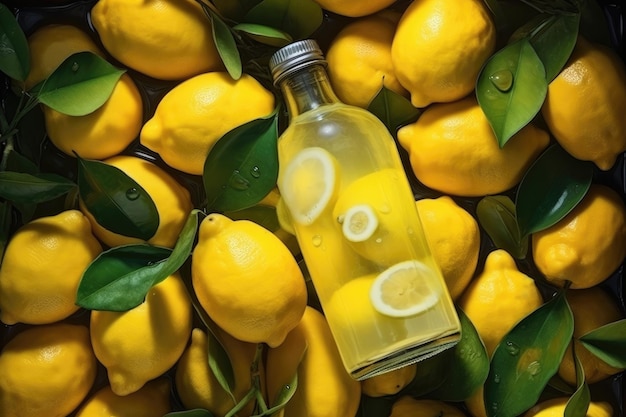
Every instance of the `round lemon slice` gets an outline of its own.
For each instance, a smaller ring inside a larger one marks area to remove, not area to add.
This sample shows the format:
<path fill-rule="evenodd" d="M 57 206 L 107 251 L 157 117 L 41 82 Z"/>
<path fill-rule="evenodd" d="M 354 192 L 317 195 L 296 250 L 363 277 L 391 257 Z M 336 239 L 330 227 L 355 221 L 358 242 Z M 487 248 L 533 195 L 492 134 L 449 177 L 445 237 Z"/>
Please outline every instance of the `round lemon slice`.
<path fill-rule="evenodd" d="M 309 147 L 300 151 L 288 165 L 279 180 L 279 188 L 283 199 L 294 221 L 300 224 L 311 225 L 329 205 L 332 200 L 336 199 L 338 180 L 338 164 L 335 158 L 327 151 L 320 147 Z"/>
<path fill-rule="evenodd" d="M 343 218 L 342 229 L 343 234 L 349 241 L 356 242 L 361 242 L 370 238 L 374 233 L 378 227 L 379 222 L 375 212 L 372 207 L 366 204 L 359 204 L 348 209 Z"/>
<path fill-rule="evenodd" d="M 375 309 L 382 314 L 393 317 L 406 317 L 416 315 L 425 311 L 434 306 L 438 301 L 440 297 L 439 285 L 437 283 L 437 276 L 433 270 L 426 265 L 415 260 L 411 260 L 396 264 L 387 269 L 376 277 L 370 290 L 370 299 Z"/>

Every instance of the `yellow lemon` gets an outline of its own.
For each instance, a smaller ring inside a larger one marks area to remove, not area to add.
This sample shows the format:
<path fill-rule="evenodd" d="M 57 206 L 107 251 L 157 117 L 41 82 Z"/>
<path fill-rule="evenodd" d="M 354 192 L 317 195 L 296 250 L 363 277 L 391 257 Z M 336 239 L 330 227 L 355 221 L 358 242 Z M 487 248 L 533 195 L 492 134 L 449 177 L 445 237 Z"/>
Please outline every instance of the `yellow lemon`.
<path fill-rule="evenodd" d="M 209 355 L 209 339 L 205 331 L 199 328 L 194 328 L 191 337 L 191 342 L 177 363 L 175 374 L 175 387 L 183 405 L 189 409 L 200 408 L 206 409 L 217 416 L 225 416 L 236 404 L 232 397 L 224 390 L 211 370 L 207 359 Z M 219 333 L 216 335 L 229 357 L 233 371 L 235 386 L 231 388 L 236 401 L 241 401 L 251 388 L 251 365 L 254 359 L 256 348 L 255 344 L 243 342 L 218 329 Z M 247 416 L 252 414 L 253 400 L 236 415 Z"/>
<path fill-rule="evenodd" d="M 357 17 L 364 16 L 378 12 L 393 4 L 397 0 L 372 0 L 368 1 L 356 0 L 315 0 L 322 8 L 331 12 L 341 15 L 351 17 Z"/>
<path fill-rule="evenodd" d="M 91 231 L 90 224 L 86 217 L 78 210 L 67 210 L 55 215 L 40 218 L 30 221 L 15 232 L 8 244 L 0 269 L 0 320 L 6 324 L 24 323 L 41 324 L 56 322 L 69 316 L 80 308 L 75 304 L 76 293 L 82 274 L 88 266 L 102 251 L 102 247 Z"/>
<path fill-rule="evenodd" d="M 532 235 L 532 253 L 536 266 L 549 282 L 560 287 L 567 281 L 572 281 L 571 288 L 577 289 L 592 287 L 607 279 L 620 265 L 626 255 L 626 208 L 618 193 L 607 186 L 593 183 L 584 198 L 569 214 L 554 225 Z"/>
<path fill-rule="evenodd" d="M 410 365 L 395 369 L 385 373 L 377 375 L 361 381 L 362 393 L 371 397 L 378 397 L 398 394 L 403 389 L 414 379 L 417 373 L 417 363 L 415 363 Z"/>
<path fill-rule="evenodd" d="M 143 124 L 143 104 L 141 95 L 136 85 L 128 74 L 123 74 L 115 86 L 111 95 L 105 103 L 93 112 L 82 116 L 72 116 L 61 113 L 46 106 L 43 107 L 46 130 L 51 142 L 64 153 L 71 156 L 76 154 L 82 158 L 102 160 L 119 154 L 127 148 L 138 136 Z"/>
<path fill-rule="evenodd" d="M 136 156 L 124 155 L 119 155 L 102 161 L 108 165 L 118 168 L 140 185 L 152 198 L 159 214 L 159 224 L 156 232 L 147 242 L 153 245 L 173 248 L 193 206 L 189 191 L 184 187 L 169 173 L 154 163 Z M 101 226 L 81 201 L 81 209 L 90 221 L 95 235 L 104 243 L 111 247 L 134 243 L 141 243 L 140 239 L 122 235 L 110 231 Z"/>
<path fill-rule="evenodd" d="M 333 88 L 339 99 L 345 103 L 366 108 L 383 86 L 388 89 L 400 95 L 408 96 L 408 93 L 397 80 L 391 60 L 391 45 L 398 19 L 389 16 L 390 13 L 379 13 L 350 21 L 341 30 L 332 40 L 326 52 L 327 68 L 330 81 Z"/>
<path fill-rule="evenodd" d="M 93 39 L 88 33 L 76 26 L 67 24 L 47 24 L 36 29 L 28 38 L 28 42 L 31 64 L 28 76 L 24 83 L 26 89 L 29 89 L 45 79 L 67 58 L 75 53 L 87 51 L 102 56 L 104 55 Z"/>
<path fill-rule="evenodd" d="M 76 417 L 152 417 L 164 415 L 172 410 L 170 402 L 170 391 L 171 385 L 169 379 L 162 377 L 149 382 L 137 391 L 125 396 L 116 395 L 108 385 L 101 388 L 85 401 L 76 414 Z"/>
<path fill-rule="evenodd" d="M 619 320 L 623 318 L 618 302 L 614 297 L 605 290 L 597 286 L 576 290 L 571 289 L 567 291 L 566 297 L 574 318 L 574 350 L 584 369 L 585 380 L 589 385 L 602 380 L 623 370 L 612 367 L 591 353 L 578 339 L 585 334 L 602 326 Z M 558 373 L 569 384 L 576 386 L 576 375 L 572 345 L 571 341 L 560 365 Z"/>
<path fill-rule="evenodd" d="M 268 398 L 273 401 L 281 390 L 290 383 L 293 376 L 297 371 L 298 381 L 296 391 L 283 410 L 283 417 L 333 417 L 337 416 L 354 417 L 358 411 L 361 395 L 361 384 L 352 378 L 345 369 L 325 317 L 312 307 L 308 305 L 301 321 L 288 335 L 284 343 L 279 346 L 268 350 L 266 363 Z M 304 345 L 307 349 L 301 357 Z"/>
<path fill-rule="evenodd" d="M 579 36 L 576 46 L 563 70 L 549 85 L 548 92 L 541 112 L 546 123 L 558 142 L 565 150 L 578 159 L 592 161 L 602 170 L 608 170 L 615 164 L 617 157 L 626 151 L 626 120 L 620 110 L 626 107 L 626 71 L 624 63 L 618 54 L 604 46 L 592 43 Z"/>
<path fill-rule="evenodd" d="M 443 196 L 436 198 L 426 198 L 415 201 L 429 246 L 445 280 L 447 287 L 452 298 L 457 299 L 465 289 L 473 277 L 478 262 L 480 247 L 480 231 L 477 221 L 469 212 L 459 205 L 449 196 Z"/>
<path fill-rule="evenodd" d="M 180 276 L 175 273 L 150 289 L 143 304 L 124 312 L 102 311 L 92 311 L 90 321 L 91 340 L 97 358 L 106 368 L 112 391 L 117 395 L 123 396 L 136 392 L 149 381 L 162 375 L 176 363 L 184 351 L 191 332 L 192 310 L 190 300 Z"/>
<path fill-rule="evenodd" d="M 428 417 L 432 416 L 445 417 L 464 417 L 465 415 L 460 409 L 452 405 L 442 401 L 426 399 L 417 399 L 407 395 L 404 395 L 394 401 L 391 411 L 390 417 L 406 417 L 421 416 Z"/>
<path fill-rule="evenodd" d="M 501 149 L 487 119 L 474 96 L 469 96 L 451 103 L 435 104 L 426 109 L 415 123 L 404 126 L 398 132 L 398 139 L 402 147 L 409 152 L 411 168 L 417 179 L 428 187 L 449 195 L 474 197 L 501 193 L 517 185 L 529 166 L 549 144 L 549 137 L 548 133 L 530 124 L 513 136 Z"/>
<path fill-rule="evenodd" d="M 251 343 L 265 342 L 270 346 L 277 346 L 284 340 L 288 332 L 295 327 L 302 317 L 307 301 L 307 291 L 303 275 L 293 255 L 281 240 L 262 226 L 247 220 L 234 221 L 224 215 L 212 213 L 203 220 L 199 229 L 198 242 L 192 255 L 191 270 L 193 287 L 201 305 L 217 325 L 236 338 Z"/>
<path fill-rule="evenodd" d="M 518 270 L 514 260 L 505 250 L 497 249 L 488 254 L 483 271 L 472 281 L 459 300 L 459 306 L 470 319 L 484 343 L 489 357 L 491 355 L 502 338 L 522 319 L 543 304 L 542 296 L 532 278 Z"/>
<path fill-rule="evenodd" d="M 70 414 L 83 400 L 88 394 L 95 380 L 97 371 L 97 363 L 90 344 L 88 327 L 62 323 L 55 323 L 31 327 L 15 335 L 6 345 L 0 353 L 0 414 L 4 417 L 64 417 Z"/>
<path fill-rule="evenodd" d="M 245 74 L 237 80 L 233 80 L 227 72 L 211 72 L 198 75 L 182 82 L 169 91 L 160 101 L 153 116 L 145 124 L 140 133 L 140 143 L 158 154 L 171 167 L 190 174 L 201 175 L 203 171 L 205 160 L 213 146 L 221 137 L 231 130 L 252 120 L 268 116 L 273 111 L 275 100 L 273 94 L 250 75 Z"/>
<path fill-rule="evenodd" d="M 410 91 L 412 104 L 419 109 L 435 102 L 451 102 L 461 99 L 473 91 L 480 69 L 495 49 L 496 33 L 494 24 L 483 2 L 479 0 L 459 0 L 452 2 L 445 0 L 422 0 L 411 2 L 404 12 L 396 30 L 391 47 L 391 59 L 398 79 L 405 88 Z"/>
<path fill-rule="evenodd" d="M 562 417 L 564 413 L 569 397 L 559 397 L 542 401 L 527 411 L 522 417 Z M 589 405 L 586 415 L 586 417 L 611 417 L 615 414 L 613 408 L 608 402 L 592 402 Z"/>
<path fill-rule="evenodd" d="M 116 60 L 129 67 L 153 78 L 165 80 L 181 80 L 205 72 L 220 69 L 223 65 L 216 48 L 209 19 L 204 13 L 199 3 L 192 0 L 173 1 L 163 0 L 98 0 L 90 12 L 91 21 L 105 48 Z"/>

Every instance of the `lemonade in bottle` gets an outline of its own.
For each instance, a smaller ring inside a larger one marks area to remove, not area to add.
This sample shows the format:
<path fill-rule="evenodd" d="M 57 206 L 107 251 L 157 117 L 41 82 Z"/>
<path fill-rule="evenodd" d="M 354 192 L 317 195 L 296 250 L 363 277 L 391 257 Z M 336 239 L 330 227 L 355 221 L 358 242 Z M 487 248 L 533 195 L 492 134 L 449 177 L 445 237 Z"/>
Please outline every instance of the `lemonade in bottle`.
<path fill-rule="evenodd" d="M 395 142 L 384 125 L 367 110 L 341 103 L 332 90 L 326 73 L 324 56 L 314 40 L 302 40 L 283 47 L 271 57 L 270 66 L 275 84 L 280 86 L 290 117 L 289 124 L 278 140 L 279 170 L 278 187 L 325 315 L 328 321 L 346 369 L 355 379 L 364 379 L 427 358 L 456 344 L 460 337 L 460 323 L 442 275 L 430 252 L 418 215 L 414 196 L 407 179 Z"/>

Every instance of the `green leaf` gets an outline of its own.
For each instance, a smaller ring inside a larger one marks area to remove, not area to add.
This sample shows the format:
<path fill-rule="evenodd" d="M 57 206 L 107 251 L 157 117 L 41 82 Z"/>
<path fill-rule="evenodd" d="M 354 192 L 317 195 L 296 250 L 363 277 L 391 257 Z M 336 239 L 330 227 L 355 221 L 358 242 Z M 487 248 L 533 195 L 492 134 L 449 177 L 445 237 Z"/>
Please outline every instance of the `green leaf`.
<path fill-rule="evenodd" d="M 211 150 L 205 162 L 203 174 L 203 180 L 208 202 L 208 211 L 235 211 L 250 207 L 257 203 L 275 187 L 278 174 L 277 140 L 278 136 L 277 129 L 278 118 L 276 111 L 268 117 L 254 120 L 232 130 L 219 139 Z"/>
<path fill-rule="evenodd" d="M 581 200 L 587 192 L 592 181 L 593 175 L 593 166 L 591 162 L 578 160 L 570 155 L 556 143 L 542 153 L 530 167 L 522 179 L 517 190 L 516 199 L 517 220 L 521 236 L 526 236 L 530 234 L 550 227 L 566 216 Z"/>
<path fill-rule="evenodd" d="M 286 406 L 291 399 L 295 393 L 298 387 L 298 376 L 297 371 L 288 384 L 284 385 L 272 403 L 273 405 L 267 412 L 262 415 L 270 416 Z"/>
<path fill-rule="evenodd" d="M 478 203 L 476 207 L 476 213 L 478 221 L 481 226 L 489 236 L 496 247 L 505 250 L 517 259 L 525 259 L 528 249 L 529 242 L 528 237 L 521 238 L 518 227 L 516 216 L 516 210 L 514 202 L 507 196 L 501 195 L 483 197 Z"/>
<path fill-rule="evenodd" d="M 11 204 L 7 202 L 0 201 L 0 264 L 2 260 L 5 250 L 10 237 L 10 233 L 12 224 L 12 213 Z"/>
<path fill-rule="evenodd" d="M 535 404 L 550 378 L 556 373 L 573 333 L 573 316 L 562 292 L 521 320 L 501 341 L 493 354 L 490 371 L 484 386 L 485 405 L 488 417 L 514 417 L 521 414 Z"/>
<path fill-rule="evenodd" d="M 159 224 L 159 217 L 157 209 L 150 195 L 136 182 L 121 170 L 115 167 L 100 161 L 86 160 L 78 157 L 78 178 L 79 194 L 85 206 L 101 226 L 115 233 L 144 240 L 150 239 L 155 233 Z"/>
<path fill-rule="evenodd" d="M 37 174 L 30 174 L 6 171 L 0 173 L 0 197 L 18 204 L 37 203 L 48 201 L 58 197 L 67 193 L 77 185 L 73 182 L 56 174 L 43 173 Z"/>
<path fill-rule="evenodd" d="M 530 122 L 538 113 L 545 99 L 547 91 L 547 82 L 545 78 L 545 69 L 540 59 L 527 39 L 523 39 L 506 46 L 491 56 L 479 74 L 476 87 L 476 95 L 480 106 L 488 120 L 501 148 L 516 133 Z"/>
<path fill-rule="evenodd" d="M 453 355 L 448 361 L 448 370 L 444 382 L 434 391 L 430 395 L 444 401 L 460 402 L 472 395 L 476 390 L 482 386 L 486 379 L 489 371 L 489 358 L 481 339 L 472 323 L 462 310 L 457 309 L 461 325 L 461 333 L 462 337 L 458 344 L 453 348 Z"/>
<path fill-rule="evenodd" d="M 234 372 L 232 363 L 225 349 L 221 343 L 217 338 L 213 331 L 207 331 L 208 343 L 208 364 L 214 376 L 220 385 L 231 398 L 234 406 L 237 401 L 233 393 L 235 382 Z"/>
<path fill-rule="evenodd" d="M 147 244 L 132 244 L 113 248 L 103 252 L 92 262 L 82 276 L 77 292 L 76 304 L 84 308 L 92 310 L 121 311 L 127 311 L 139 305 L 143 302 L 148 291 L 153 285 L 153 275 L 151 270 L 154 266 L 164 262 L 172 254 L 170 249 L 152 246 Z"/>
<path fill-rule="evenodd" d="M 607 324 L 592 331 L 580 337 L 580 341 L 589 351 L 602 360 L 613 367 L 626 369 L 626 318 L 612 323 Z"/>
<path fill-rule="evenodd" d="M 387 88 L 383 85 L 376 95 L 372 100 L 368 106 L 368 110 L 379 118 L 386 126 L 390 132 L 395 133 L 398 128 L 406 124 L 416 121 L 420 115 L 420 110 L 414 107 L 408 99 L 393 91 Z M 381 86 L 383 83 L 383 79 L 381 79 Z"/>
<path fill-rule="evenodd" d="M 38 98 L 40 102 L 61 113 L 73 116 L 81 116 L 91 113 L 99 108 L 107 101 L 125 70 L 116 68 L 103 58 L 89 51 L 82 51 L 74 54 L 65 59 L 50 76 L 46 79 L 38 93 Z"/>
<path fill-rule="evenodd" d="M 162 281 L 177 271 L 188 258 L 192 250 L 199 222 L 198 218 L 199 210 L 192 210 L 184 226 L 173 250 L 143 244 L 119 246 L 108 250 L 99 255 L 89 266 L 83 275 L 79 284 L 76 303 L 82 307 L 93 310 L 126 311 L 133 308 L 142 303 L 151 287 Z"/>
<path fill-rule="evenodd" d="M 14 80 L 23 81 L 26 79 L 30 71 L 30 56 L 28 43 L 25 35 L 12 12 L 4 5 L 0 3 L 0 70 Z"/>
<path fill-rule="evenodd" d="M 322 23 L 323 19 L 323 13 L 321 8 L 318 3 L 313 0 L 263 0 L 246 13 L 242 21 L 245 23 L 255 23 L 275 28 L 285 32 L 291 35 L 293 39 L 303 39 L 308 37 L 316 31 Z"/>
<path fill-rule="evenodd" d="M 264 44 L 276 47 L 282 47 L 292 42 L 293 38 L 288 33 L 268 26 L 251 23 L 241 23 L 233 26 L 233 30 L 240 31 L 246 33 L 248 36 L 257 41 Z"/>
<path fill-rule="evenodd" d="M 232 220 L 241 220 L 243 219 L 252 221 L 260 225 L 273 232 L 279 229 L 280 225 L 276 214 L 276 210 L 274 207 L 268 206 L 255 205 L 246 209 L 223 213 Z"/>
<path fill-rule="evenodd" d="M 585 378 L 584 369 L 577 355 L 574 352 L 574 357 L 577 385 L 577 389 L 567 402 L 564 412 L 564 417 L 586 417 L 591 398 L 589 387 L 585 382 Z"/>
<path fill-rule="evenodd" d="M 604 10 L 598 1 L 584 1 L 581 8 L 580 33 L 589 41 L 602 44 L 608 47 L 613 47 L 611 39 L 611 35 Z"/>
<path fill-rule="evenodd" d="M 230 28 L 209 6 L 201 2 L 202 7 L 211 24 L 213 37 L 219 54 L 225 66 L 227 71 L 232 78 L 236 80 L 240 78 L 242 74 L 242 64 L 241 59 L 237 45 Z"/>
<path fill-rule="evenodd" d="M 439 387 L 445 380 L 449 371 L 448 365 L 455 353 L 452 349 L 448 349 L 438 354 L 420 361 L 414 379 L 402 390 L 415 396 L 429 395 Z"/>
<path fill-rule="evenodd" d="M 181 411 L 176 411 L 165 414 L 164 417 L 216 417 L 211 412 L 205 409 L 193 409 L 189 410 Z"/>

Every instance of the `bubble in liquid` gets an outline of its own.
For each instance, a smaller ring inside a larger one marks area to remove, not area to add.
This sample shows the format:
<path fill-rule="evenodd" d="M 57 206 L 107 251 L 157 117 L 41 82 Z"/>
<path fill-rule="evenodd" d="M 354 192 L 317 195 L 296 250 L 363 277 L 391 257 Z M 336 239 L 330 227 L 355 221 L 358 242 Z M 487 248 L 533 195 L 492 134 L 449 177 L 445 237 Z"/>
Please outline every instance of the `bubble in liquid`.
<path fill-rule="evenodd" d="M 319 247 L 322 243 L 322 237 L 319 235 L 314 235 L 312 238 L 312 243 L 315 247 Z"/>
<path fill-rule="evenodd" d="M 489 76 L 491 82 L 498 90 L 502 92 L 506 92 L 510 90 L 512 86 L 513 82 L 513 75 L 511 71 L 506 69 L 504 70 L 500 70 L 495 72 Z"/>
<path fill-rule="evenodd" d="M 125 194 L 127 199 L 128 199 L 132 201 L 136 200 L 140 197 L 140 193 L 139 192 L 135 187 L 127 189 Z"/>

